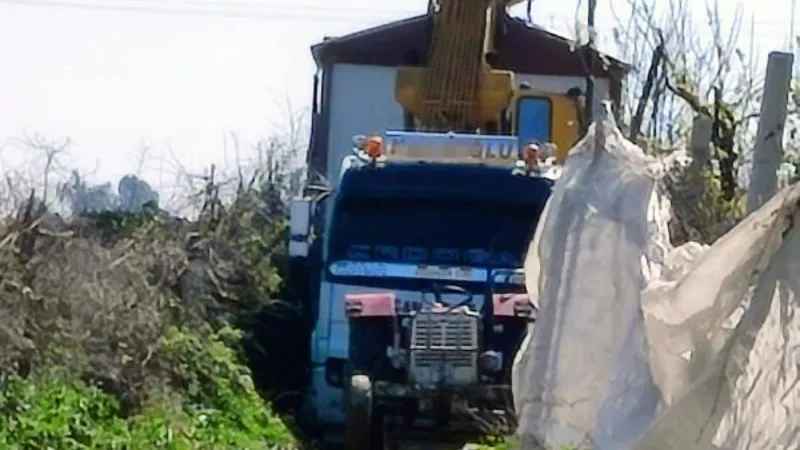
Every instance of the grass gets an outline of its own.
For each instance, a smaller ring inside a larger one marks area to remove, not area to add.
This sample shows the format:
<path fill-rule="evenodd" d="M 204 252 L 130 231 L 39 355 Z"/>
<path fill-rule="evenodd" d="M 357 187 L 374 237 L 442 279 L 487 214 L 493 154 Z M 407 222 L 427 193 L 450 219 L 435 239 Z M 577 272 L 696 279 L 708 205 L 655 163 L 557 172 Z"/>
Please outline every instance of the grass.
<path fill-rule="evenodd" d="M 492 436 L 486 438 L 485 442 L 477 447 L 480 450 L 515 450 L 522 447 L 520 443 L 515 438 L 501 437 L 490 437 Z M 579 448 L 570 446 L 562 446 L 557 450 L 580 450 Z M 543 446 L 541 450 L 547 450 Z"/>
<path fill-rule="evenodd" d="M 191 333 L 173 329 L 162 342 L 167 352 L 184 352 L 186 361 L 206 363 L 189 365 L 184 375 L 191 384 L 185 389 L 165 389 L 160 392 L 153 392 L 134 414 L 125 414 L 120 400 L 96 385 L 77 380 L 69 374 L 51 370 L 26 378 L 12 376 L 4 380 L 1 398 L 5 410 L 0 420 L 0 447 L 10 449 L 163 449 L 244 449 L 289 448 L 295 445 L 293 437 L 281 420 L 270 411 L 256 392 L 248 375 L 234 360 L 229 348 L 220 340 L 202 341 Z M 214 368 L 205 380 L 201 381 L 200 371 L 206 365 Z"/>

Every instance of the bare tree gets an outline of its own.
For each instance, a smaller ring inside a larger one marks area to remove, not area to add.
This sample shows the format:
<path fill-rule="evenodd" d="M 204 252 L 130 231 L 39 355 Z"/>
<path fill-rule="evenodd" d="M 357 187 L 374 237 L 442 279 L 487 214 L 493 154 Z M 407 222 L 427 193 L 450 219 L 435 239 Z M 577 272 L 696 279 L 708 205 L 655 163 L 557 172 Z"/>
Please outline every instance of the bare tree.
<path fill-rule="evenodd" d="M 275 191 L 275 195 L 284 201 L 289 197 L 300 193 L 306 170 L 303 157 L 308 146 L 309 136 L 308 108 L 296 106 L 288 95 L 276 97 L 275 105 L 283 112 L 274 120 L 270 121 L 270 127 L 274 131 L 253 146 L 254 158 L 248 160 L 237 158 L 239 165 L 237 169 L 240 180 L 255 179 L 264 187 L 269 183 Z M 249 169 L 242 170 L 241 164 L 249 164 Z"/>
<path fill-rule="evenodd" d="M 623 117 L 630 121 L 633 134 L 639 134 L 655 148 L 666 150 L 685 147 L 694 116 L 705 115 L 714 118 L 713 153 L 725 198 L 730 201 L 737 195 L 738 166 L 749 158 L 763 85 L 763 76 L 753 44 L 754 24 L 751 20 L 747 31 L 739 9 L 728 24 L 722 22 L 719 0 L 712 0 L 699 4 L 687 0 L 643 1 L 627 0 L 630 17 L 617 17 L 615 36 L 625 56 L 634 65 L 634 74 L 628 81 Z M 693 12 L 702 7 L 706 20 L 701 23 L 693 19 Z"/>
<path fill-rule="evenodd" d="M 61 160 L 62 157 L 68 155 L 72 142 L 70 138 L 64 138 L 60 140 L 49 140 L 39 134 L 34 134 L 30 135 L 26 134 L 20 140 L 21 145 L 26 149 L 36 152 L 44 157 L 44 163 L 41 176 L 42 183 L 40 191 L 41 193 L 41 201 L 46 204 L 51 187 L 51 178 L 53 175 L 53 171 L 57 169 L 64 170 Z"/>

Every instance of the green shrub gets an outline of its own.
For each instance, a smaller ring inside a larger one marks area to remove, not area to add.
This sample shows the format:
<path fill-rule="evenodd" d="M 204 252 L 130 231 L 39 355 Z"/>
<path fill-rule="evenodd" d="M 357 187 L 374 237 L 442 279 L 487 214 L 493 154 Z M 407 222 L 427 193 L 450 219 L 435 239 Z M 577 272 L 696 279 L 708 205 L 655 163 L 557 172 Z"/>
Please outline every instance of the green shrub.
<path fill-rule="evenodd" d="M 163 349 L 180 360 L 182 389 L 170 388 L 153 394 L 135 415 L 124 419 L 119 400 L 99 388 L 74 379 L 62 371 L 52 370 L 38 376 L 25 379 L 14 375 L 6 379 L 0 391 L 0 403 L 4 412 L 0 416 L 0 448 L 25 450 L 120 449 L 140 450 L 161 449 L 244 449 L 291 448 L 295 446 L 293 437 L 281 420 L 273 414 L 256 392 L 247 369 L 236 362 L 235 353 L 225 343 L 225 339 L 233 339 L 237 335 L 230 329 L 225 329 L 204 340 L 194 333 L 171 329 L 162 340 Z"/>
<path fill-rule="evenodd" d="M 3 382 L 0 400 L 3 405 L 3 412 L 0 416 L 0 447 L 7 449 L 31 450 L 46 449 L 68 450 L 72 449 L 113 448 L 124 448 L 124 444 L 130 440 L 125 420 L 121 419 L 119 401 L 93 387 L 86 386 L 79 382 L 70 382 L 55 376 L 47 376 L 39 379 L 24 379 L 12 377 Z"/>

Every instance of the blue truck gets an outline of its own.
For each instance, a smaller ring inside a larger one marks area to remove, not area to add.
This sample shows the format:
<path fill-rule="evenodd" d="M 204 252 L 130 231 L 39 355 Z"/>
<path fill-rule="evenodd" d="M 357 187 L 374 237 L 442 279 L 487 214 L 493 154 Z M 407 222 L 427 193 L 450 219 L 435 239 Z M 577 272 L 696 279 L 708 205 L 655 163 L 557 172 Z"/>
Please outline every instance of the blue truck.
<path fill-rule="evenodd" d="M 406 433 L 405 428 L 459 428 L 477 411 L 510 414 L 510 373 L 515 352 L 535 318 L 535 307 L 525 292 L 522 267 L 526 250 L 559 168 L 525 159 L 516 137 L 414 132 L 388 132 L 377 138 L 356 137 L 352 154 L 344 159 L 336 191 L 292 202 L 290 255 L 307 259 L 307 267 L 318 267 L 318 276 L 311 279 L 318 297 L 312 341 L 311 381 L 306 399 L 306 409 L 319 425 L 345 425 L 348 448 L 372 448 L 391 432 Z M 320 200 L 329 196 L 330 220 L 318 220 Z M 313 232 L 315 222 L 324 229 Z"/>

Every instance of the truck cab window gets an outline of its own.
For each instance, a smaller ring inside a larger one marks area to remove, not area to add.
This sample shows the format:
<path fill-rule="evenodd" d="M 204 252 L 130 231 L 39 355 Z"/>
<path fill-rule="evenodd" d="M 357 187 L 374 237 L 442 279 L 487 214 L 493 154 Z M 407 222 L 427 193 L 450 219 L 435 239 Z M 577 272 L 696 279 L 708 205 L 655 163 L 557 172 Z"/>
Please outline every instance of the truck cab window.
<path fill-rule="evenodd" d="M 338 218 L 332 228 L 330 260 L 357 260 L 433 264 L 453 264 L 483 267 L 490 265 L 513 268 L 521 265 L 523 254 L 531 237 L 539 211 L 529 204 L 430 198 L 381 198 L 355 197 L 341 203 Z"/>

